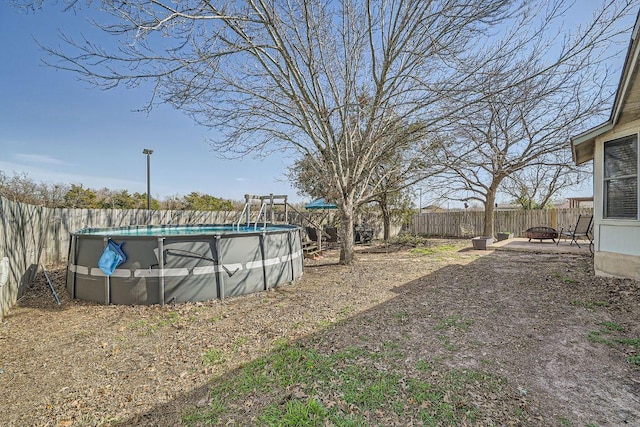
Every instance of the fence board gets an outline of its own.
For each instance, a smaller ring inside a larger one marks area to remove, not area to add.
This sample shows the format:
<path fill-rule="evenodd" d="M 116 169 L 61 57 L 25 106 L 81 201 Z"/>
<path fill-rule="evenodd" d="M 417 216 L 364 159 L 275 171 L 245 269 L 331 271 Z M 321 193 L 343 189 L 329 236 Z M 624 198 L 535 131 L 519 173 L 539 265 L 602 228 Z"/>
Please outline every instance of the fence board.
<path fill-rule="evenodd" d="M 414 234 L 437 237 L 469 237 L 482 235 L 484 227 L 484 211 L 449 211 L 445 212 L 434 212 L 415 214 L 408 229 Z M 516 237 L 524 237 L 524 233 L 528 228 L 536 226 L 551 226 L 559 230 L 562 226 L 566 229 L 576 223 L 579 215 L 593 215 L 593 208 L 570 208 L 564 209 L 497 211 L 494 215 L 495 232 L 511 232 Z M 555 214 L 555 221 L 552 220 Z"/>

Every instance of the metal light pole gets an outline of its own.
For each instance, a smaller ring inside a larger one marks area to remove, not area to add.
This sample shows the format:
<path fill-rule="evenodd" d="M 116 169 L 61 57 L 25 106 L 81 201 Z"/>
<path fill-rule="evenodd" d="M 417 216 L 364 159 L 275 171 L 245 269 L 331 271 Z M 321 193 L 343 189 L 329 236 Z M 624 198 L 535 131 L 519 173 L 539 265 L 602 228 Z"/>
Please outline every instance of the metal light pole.
<path fill-rule="evenodd" d="M 152 153 L 153 155 L 153 150 L 151 149 L 143 149 L 142 153 L 146 155 L 147 157 L 147 210 L 150 210 L 151 201 L 150 188 L 150 157 Z"/>

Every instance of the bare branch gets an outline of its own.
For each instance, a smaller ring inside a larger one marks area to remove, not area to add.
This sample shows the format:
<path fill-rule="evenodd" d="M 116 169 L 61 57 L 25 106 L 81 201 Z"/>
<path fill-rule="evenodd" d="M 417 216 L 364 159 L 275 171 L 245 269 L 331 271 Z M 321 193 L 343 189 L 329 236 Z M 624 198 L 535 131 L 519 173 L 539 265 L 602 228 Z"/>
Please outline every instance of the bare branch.
<path fill-rule="evenodd" d="M 542 124 L 548 116 L 528 112 L 536 110 L 521 92 L 533 93 L 541 100 L 546 92 L 568 95 L 572 72 L 606 59 L 592 54 L 605 46 L 616 32 L 612 19 L 630 10 L 632 0 L 620 0 L 605 8 L 591 25 L 567 39 L 554 60 L 544 61 L 539 56 L 554 45 L 546 36 L 568 5 L 567 1 L 481 0 L 337 0 L 241 0 L 222 2 L 199 0 L 169 1 L 155 0 L 101 0 L 100 5 L 107 17 L 94 25 L 119 43 L 99 46 L 88 37 L 75 40 L 66 36 L 63 49 L 46 48 L 55 60 L 47 63 L 76 73 L 80 78 L 107 89 L 121 85 L 138 86 L 151 82 L 150 109 L 153 103 L 167 103 L 190 115 L 198 124 L 218 130 L 220 137 L 211 143 L 219 152 L 232 156 L 290 149 L 318 160 L 315 165 L 335 192 L 345 232 L 350 233 L 355 208 L 378 192 L 392 176 L 403 176 L 421 161 L 420 141 L 437 140 L 435 135 L 458 124 L 455 140 L 458 151 L 448 150 L 446 157 L 460 174 L 472 148 L 489 146 L 490 166 L 482 160 L 467 168 L 478 181 L 495 169 L 502 178 L 512 171 L 511 147 L 522 147 L 523 161 L 535 161 L 537 151 L 525 145 L 562 137 L 562 132 Z M 424 130 L 420 139 L 394 137 L 399 129 L 418 122 Z M 482 130 L 487 102 L 493 104 L 496 116 L 489 129 Z M 342 262 L 351 262 L 352 239 L 344 235 Z M 401 167 L 387 167 L 398 152 L 402 155 Z M 511 28 L 497 44 L 495 28 Z M 565 80 L 554 78 L 546 86 L 539 81 L 549 75 L 565 76 Z M 571 113 L 562 113 L 563 120 L 585 118 Z M 511 114 L 503 114 L 509 104 L 520 105 Z M 535 20 L 543 10 L 550 21 Z M 65 5 L 76 9 L 81 3 L 70 0 Z M 595 100 L 582 100 L 580 105 L 595 105 Z M 486 85 L 490 79 L 500 85 Z M 510 135 L 506 140 L 495 135 Z"/>

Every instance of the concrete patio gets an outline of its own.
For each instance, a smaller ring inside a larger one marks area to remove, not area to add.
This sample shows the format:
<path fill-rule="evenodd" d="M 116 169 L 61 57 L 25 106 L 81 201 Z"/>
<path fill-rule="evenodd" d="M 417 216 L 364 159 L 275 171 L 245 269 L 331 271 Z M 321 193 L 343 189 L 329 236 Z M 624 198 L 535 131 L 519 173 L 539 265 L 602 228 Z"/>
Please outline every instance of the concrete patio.
<path fill-rule="evenodd" d="M 526 252 L 549 253 L 579 253 L 590 254 L 589 247 L 589 242 L 585 240 L 578 240 L 580 248 L 574 243 L 570 245 L 570 239 L 560 239 L 559 244 L 551 240 L 539 240 L 523 238 L 512 238 L 492 243 L 486 250 L 496 250 L 515 251 Z"/>

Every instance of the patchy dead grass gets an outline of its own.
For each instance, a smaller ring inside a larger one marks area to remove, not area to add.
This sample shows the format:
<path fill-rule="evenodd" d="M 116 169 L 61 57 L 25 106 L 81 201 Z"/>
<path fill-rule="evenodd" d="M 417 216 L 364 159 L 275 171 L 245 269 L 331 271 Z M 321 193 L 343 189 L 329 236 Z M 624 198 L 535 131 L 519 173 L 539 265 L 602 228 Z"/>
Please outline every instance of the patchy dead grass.
<path fill-rule="evenodd" d="M 468 250 L 468 241 L 431 240 L 419 245 L 361 247 L 354 265 L 337 266 L 337 252 L 306 263 L 304 276 L 292 285 L 267 292 L 217 301 L 164 306 L 105 306 L 70 300 L 64 289 L 64 267 L 49 266 L 50 276 L 62 299 L 58 307 L 41 276 L 0 326 L 0 425 L 84 426 L 103 425 L 453 425 L 640 425 L 638 350 L 640 298 L 637 281 L 593 277 L 588 256 Z"/>

